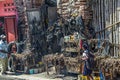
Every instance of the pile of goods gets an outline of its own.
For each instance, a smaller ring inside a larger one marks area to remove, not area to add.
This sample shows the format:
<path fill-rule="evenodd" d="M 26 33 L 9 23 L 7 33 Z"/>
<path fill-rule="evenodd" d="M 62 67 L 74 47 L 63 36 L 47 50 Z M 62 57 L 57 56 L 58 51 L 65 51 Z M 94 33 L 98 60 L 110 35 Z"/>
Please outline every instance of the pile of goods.
<path fill-rule="evenodd" d="M 15 73 L 16 70 L 20 70 L 25 72 L 26 74 L 28 72 L 29 68 L 33 67 L 34 65 L 35 67 L 35 60 L 34 55 L 30 50 L 26 50 L 20 54 L 19 53 L 15 53 L 11 54 L 11 55 L 8 60 L 8 70 L 10 71 L 14 71 Z"/>
<path fill-rule="evenodd" d="M 96 60 L 96 67 L 101 70 L 102 70 L 102 71 L 104 74 L 106 78 L 109 74 L 109 76 L 111 79 L 116 78 L 119 73 L 120 75 L 120 59 L 118 58 L 111 58 L 107 56 L 105 57 L 99 56 L 101 57 L 96 57 L 95 62 Z"/>

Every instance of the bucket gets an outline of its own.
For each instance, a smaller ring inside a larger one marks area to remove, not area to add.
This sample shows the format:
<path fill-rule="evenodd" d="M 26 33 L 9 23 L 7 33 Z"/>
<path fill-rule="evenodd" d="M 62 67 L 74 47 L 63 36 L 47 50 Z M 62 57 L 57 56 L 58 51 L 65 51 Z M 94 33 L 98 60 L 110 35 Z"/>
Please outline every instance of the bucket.
<path fill-rule="evenodd" d="M 34 69 L 30 69 L 29 72 L 29 74 L 34 74 Z"/>
<path fill-rule="evenodd" d="M 100 80 L 100 77 L 96 77 L 95 75 L 94 80 Z"/>
<path fill-rule="evenodd" d="M 42 69 L 40 67 L 38 71 L 39 71 L 40 74 L 42 71 Z"/>
<path fill-rule="evenodd" d="M 78 80 L 88 80 L 87 77 L 88 76 L 79 75 L 78 78 Z"/>
<path fill-rule="evenodd" d="M 38 69 L 34 69 L 34 74 L 36 74 L 40 71 Z"/>

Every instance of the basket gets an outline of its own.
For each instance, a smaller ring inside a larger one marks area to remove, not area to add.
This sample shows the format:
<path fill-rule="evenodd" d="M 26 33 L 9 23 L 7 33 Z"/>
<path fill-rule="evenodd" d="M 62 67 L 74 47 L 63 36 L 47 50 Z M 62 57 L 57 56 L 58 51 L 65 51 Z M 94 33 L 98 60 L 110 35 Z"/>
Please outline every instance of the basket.
<path fill-rule="evenodd" d="M 2 74 L 7 70 L 7 66 L 8 58 L 0 58 L 0 74 Z"/>

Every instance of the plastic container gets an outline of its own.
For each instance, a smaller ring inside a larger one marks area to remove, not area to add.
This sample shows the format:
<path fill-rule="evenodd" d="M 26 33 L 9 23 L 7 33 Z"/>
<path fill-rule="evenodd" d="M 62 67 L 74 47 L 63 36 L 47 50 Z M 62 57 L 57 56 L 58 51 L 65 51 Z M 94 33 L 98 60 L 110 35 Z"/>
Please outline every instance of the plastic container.
<path fill-rule="evenodd" d="M 34 69 L 34 74 L 36 74 L 40 71 L 38 69 Z"/>
<path fill-rule="evenodd" d="M 79 75 L 78 78 L 78 80 L 88 80 L 87 77 L 88 76 Z"/>
<path fill-rule="evenodd" d="M 74 38 L 75 40 L 79 40 L 79 36 L 78 32 L 75 32 L 74 34 Z"/>
<path fill-rule="evenodd" d="M 64 38 L 65 42 L 67 42 L 71 39 L 70 38 L 69 36 L 65 36 Z"/>
<path fill-rule="evenodd" d="M 34 74 L 34 69 L 30 69 L 29 72 L 29 74 Z"/>
<path fill-rule="evenodd" d="M 95 75 L 94 80 L 100 80 L 100 77 L 96 77 Z"/>

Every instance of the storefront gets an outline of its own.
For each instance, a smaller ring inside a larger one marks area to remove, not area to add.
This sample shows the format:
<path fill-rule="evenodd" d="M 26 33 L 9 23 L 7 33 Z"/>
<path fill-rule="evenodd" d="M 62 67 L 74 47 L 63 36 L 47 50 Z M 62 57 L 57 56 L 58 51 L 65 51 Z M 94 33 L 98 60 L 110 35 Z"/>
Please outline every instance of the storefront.
<path fill-rule="evenodd" d="M 14 5 L 14 0 L 0 0 L 0 12 L 1 10 L 0 15 L 0 21 L 1 27 L 0 25 L 2 32 L 1 34 L 5 33 L 3 34 L 5 34 L 7 38 L 7 42 L 15 41 L 17 38 L 17 29 L 16 25 L 17 21 L 16 14 L 17 16 L 16 10 L 15 3 Z"/>

